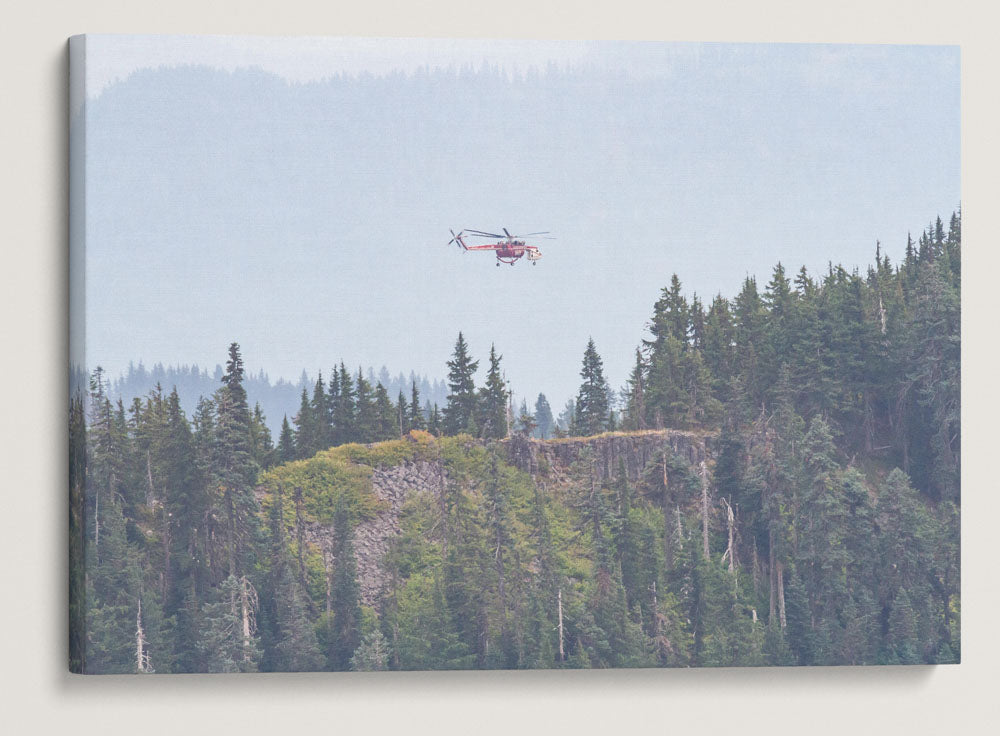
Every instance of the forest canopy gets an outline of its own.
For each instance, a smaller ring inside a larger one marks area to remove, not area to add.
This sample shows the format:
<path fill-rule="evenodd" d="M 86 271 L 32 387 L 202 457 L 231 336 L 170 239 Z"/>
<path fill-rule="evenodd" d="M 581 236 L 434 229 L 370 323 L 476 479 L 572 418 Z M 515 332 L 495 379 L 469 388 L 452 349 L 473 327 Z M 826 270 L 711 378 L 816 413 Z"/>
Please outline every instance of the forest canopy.
<path fill-rule="evenodd" d="M 175 387 L 160 387 L 130 404 L 112 400 L 107 377 L 99 367 L 69 403 L 70 668 L 87 673 L 945 663 L 960 659 L 960 214 L 935 220 L 893 265 L 880 249 L 864 274 L 831 264 L 822 275 L 775 266 L 766 284 L 748 276 L 737 295 L 701 301 L 674 274 L 657 298 L 625 387 L 610 388 L 596 341 L 581 345 L 580 391 L 556 418 L 544 395 L 514 408 L 504 376 L 501 345 L 476 358 L 460 332 L 449 360 L 445 401 L 427 402 L 417 381 L 391 387 L 341 363 L 302 392 L 299 409 L 273 438 L 262 407 L 249 405 L 241 348 L 233 342 L 215 389 L 187 416 Z M 473 381 L 481 359 L 487 375 L 481 386 Z"/>

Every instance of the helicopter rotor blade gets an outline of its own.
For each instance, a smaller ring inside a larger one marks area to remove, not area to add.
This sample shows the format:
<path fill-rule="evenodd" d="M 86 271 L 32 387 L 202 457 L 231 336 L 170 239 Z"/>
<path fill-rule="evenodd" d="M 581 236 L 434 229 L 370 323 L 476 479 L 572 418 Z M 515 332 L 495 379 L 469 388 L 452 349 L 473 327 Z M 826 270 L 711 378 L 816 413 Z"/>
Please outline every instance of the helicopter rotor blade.
<path fill-rule="evenodd" d="M 547 235 L 551 233 L 548 231 L 543 231 L 539 232 L 535 232 L 526 234 L 518 237 L 530 237 L 532 236 Z"/>
<path fill-rule="evenodd" d="M 512 236 L 506 228 L 502 228 L 507 238 L 510 239 L 514 237 L 515 236 Z"/>
<path fill-rule="evenodd" d="M 502 238 L 506 236 L 494 233 L 489 233 L 481 231 L 473 230 L 469 230 L 465 231 L 475 236 L 481 237 L 498 238 Z"/>

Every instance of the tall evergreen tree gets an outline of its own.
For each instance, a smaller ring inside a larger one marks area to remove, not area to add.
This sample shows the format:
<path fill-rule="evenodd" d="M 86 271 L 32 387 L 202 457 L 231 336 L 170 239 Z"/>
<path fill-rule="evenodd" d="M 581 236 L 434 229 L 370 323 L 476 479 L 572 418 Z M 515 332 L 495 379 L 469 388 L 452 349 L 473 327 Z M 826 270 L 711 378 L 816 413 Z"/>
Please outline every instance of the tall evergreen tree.
<path fill-rule="evenodd" d="M 592 435 L 605 431 L 608 426 L 610 411 L 609 389 L 603 373 L 603 363 L 591 337 L 585 350 L 581 372 L 582 383 L 576 398 L 572 432 L 579 435 Z"/>
<path fill-rule="evenodd" d="M 250 426 L 251 432 L 251 452 L 253 459 L 260 467 L 266 469 L 274 463 L 274 447 L 271 434 L 259 402 L 255 404 Z"/>
<path fill-rule="evenodd" d="M 360 642 L 361 611 L 353 542 L 353 525 L 346 497 L 342 495 L 338 497 L 334 518 L 334 572 L 331 589 L 334 633 L 331 638 L 328 659 L 329 667 L 334 670 L 349 670 L 352 657 Z"/>
<path fill-rule="evenodd" d="M 258 529 L 258 505 L 253 491 L 258 468 L 252 457 L 250 442 L 250 414 L 243 382 L 244 370 L 238 344 L 232 342 L 222 385 L 215 394 L 216 422 L 212 456 L 213 485 L 217 490 L 212 502 L 221 521 L 228 577 L 224 587 L 228 598 L 229 618 L 218 618 L 219 625 L 237 639 L 242 651 L 241 668 L 254 666 L 258 656 L 254 623 L 257 595 L 249 578 L 254 562 L 254 543 Z M 234 633 L 230 625 L 230 617 L 239 616 L 240 626 Z"/>
<path fill-rule="evenodd" d="M 283 500 L 280 488 L 273 499 L 270 515 L 270 530 L 271 542 L 269 591 L 271 595 L 270 606 L 274 632 L 269 654 L 270 670 L 279 672 L 312 671 L 322 669 L 324 661 L 308 611 L 306 594 L 292 568 L 284 535 Z"/>
<path fill-rule="evenodd" d="M 297 456 L 294 437 L 291 427 L 288 421 L 287 415 L 284 415 L 278 445 L 276 449 L 277 463 L 286 463 L 295 460 Z"/>
<path fill-rule="evenodd" d="M 426 430 L 427 422 L 421 409 L 420 394 L 415 379 L 411 386 L 411 398 L 409 406 L 409 412 L 407 416 L 407 423 L 410 429 L 421 430 Z"/>
<path fill-rule="evenodd" d="M 354 433 L 351 440 L 356 442 L 367 443 L 378 441 L 379 437 L 379 417 L 377 413 L 376 397 L 371 385 L 365 377 L 359 367 L 356 379 L 355 416 Z"/>
<path fill-rule="evenodd" d="M 435 436 L 441 436 L 444 430 L 443 427 L 443 420 L 437 404 L 435 403 L 430 413 L 428 424 L 428 431 Z"/>
<path fill-rule="evenodd" d="M 320 372 L 315 383 L 312 397 L 310 401 L 310 409 L 309 416 L 311 421 L 312 449 L 316 452 L 326 449 L 332 444 L 332 414 L 322 372 Z"/>
<path fill-rule="evenodd" d="M 544 439 L 551 438 L 555 423 L 551 407 L 547 399 L 543 393 L 539 393 L 534 406 L 534 418 L 536 423 L 535 436 Z"/>
<path fill-rule="evenodd" d="M 477 404 L 477 399 L 473 377 L 478 367 L 478 361 L 473 361 L 469 355 L 467 344 L 461 331 L 457 339 L 452 359 L 446 363 L 449 369 L 448 382 L 450 392 L 442 417 L 443 431 L 447 434 L 452 435 L 469 430 L 474 423 L 474 416 Z"/>
<path fill-rule="evenodd" d="M 376 386 L 374 394 L 375 429 L 375 441 L 384 441 L 400 437 L 399 421 L 400 412 L 392 402 L 384 385 L 380 381 Z"/>
<path fill-rule="evenodd" d="M 357 398 L 353 380 L 342 361 L 338 372 L 338 382 L 339 392 L 337 402 L 333 407 L 333 440 L 336 445 L 359 441 Z"/>
<path fill-rule="evenodd" d="M 312 410 L 306 388 L 302 388 L 300 407 L 298 412 L 293 419 L 296 427 L 295 436 L 296 458 L 301 460 L 312 456 L 316 450 L 314 427 L 315 423 L 312 416 Z"/>
<path fill-rule="evenodd" d="M 479 424 L 482 436 L 487 439 L 496 439 L 505 437 L 507 433 L 507 417 L 509 394 L 500 367 L 501 356 L 496 353 L 495 346 L 491 345 L 489 357 L 489 368 L 484 386 L 480 392 L 479 405 L 480 417 Z"/>
<path fill-rule="evenodd" d="M 396 418 L 399 434 L 402 438 L 411 429 L 410 422 L 410 408 L 403 391 L 400 390 L 398 396 L 396 407 Z"/>

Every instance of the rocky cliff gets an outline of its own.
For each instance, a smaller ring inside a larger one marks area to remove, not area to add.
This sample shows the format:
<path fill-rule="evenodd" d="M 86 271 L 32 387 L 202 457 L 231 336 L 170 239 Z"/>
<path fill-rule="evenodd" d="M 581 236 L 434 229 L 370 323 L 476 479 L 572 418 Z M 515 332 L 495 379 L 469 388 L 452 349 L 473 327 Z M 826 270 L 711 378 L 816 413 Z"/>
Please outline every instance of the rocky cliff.
<path fill-rule="evenodd" d="M 631 481 L 638 481 L 647 465 L 665 450 L 695 468 L 713 457 L 716 434 L 673 430 L 609 433 L 600 436 L 543 440 L 516 437 L 500 442 L 507 461 L 519 470 L 544 479 L 549 490 L 569 482 L 570 470 L 589 451 L 594 470 L 601 480 L 609 479 L 615 474 L 621 460 Z M 425 449 L 415 456 L 380 462 L 367 461 L 365 468 L 370 467 L 370 491 L 374 498 L 374 512 L 361 520 L 355 528 L 354 545 L 362 604 L 375 605 L 387 582 L 387 574 L 382 563 L 394 537 L 400 533 L 400 511 L 407 501 L 422 494 L 440 495 L 448 480 L 447 462 Z M 336 563 L 332 558 L 333 530 L 328 515 L 323 520 L 313 519 L 305 522 L 304 537 L 310 548 L 321 553 L 327 574 Z"/>
<path fill-rule="evenodd" d="M 533 474 L 541 471 L 557 480 L 565 479 L 567 471 L 589 449 L 597 473 L 602 480 L 612 477 L 617 470 L 619 462 L 623 461 L 629 480 L 636 481 L 653 457 L 665 449 L 695 467 L 711 458 L 717 436 L 715 433 L 694 432 L 668 429 L 609 433 L 592 437 L 578 437 L 548 440 L 540 440 L 515 437 L 506 441 L 510 462 L 520 469 Z"/>

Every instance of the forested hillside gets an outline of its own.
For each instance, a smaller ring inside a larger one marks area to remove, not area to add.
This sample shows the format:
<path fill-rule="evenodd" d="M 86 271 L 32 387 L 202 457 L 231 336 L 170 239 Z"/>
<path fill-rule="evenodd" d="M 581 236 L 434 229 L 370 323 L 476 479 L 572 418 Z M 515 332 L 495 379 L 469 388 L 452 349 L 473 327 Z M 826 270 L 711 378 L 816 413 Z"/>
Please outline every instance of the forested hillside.
<path fill-rule="evenodd" d="M 427 405 L 415 383 L 397 395 L 342 366 L 302 395 L 298 412 L 273 439 L 262 410 L 250 408 L 240 348 L 234 343 L 216 389 L 186 415 L 175 387 L 126 404 L 111 399 L 103 371 L 93 371 L 88 395 L 74 394 L 70 408 L 70 667 L 81 672 L 203 672 L 376 669 L 955 663 L 960 657 L 960 215 L 936 220 L 894 265 L 880 253 L 865 274 L 832 265 L 820 276 L 776 266 L 766 285 L 748 277 L 736 298 L 688 299 L 675 275 L 657 300 L 631 376 L 621 392 L 610 391 L 594 340 L 583 351 L 580 389 L 558 428 L 544 395 L 532 407 L 511 407 L 499 350 L 491 348 L 484 385 L 473 383 L 478 366 L 460 333 L 448 369 L 449 394 L 443 406 Z"/>

